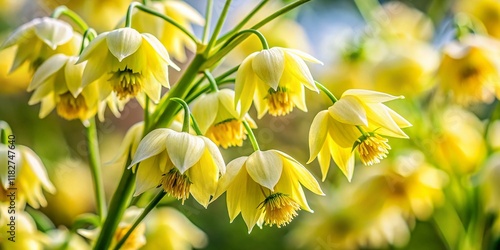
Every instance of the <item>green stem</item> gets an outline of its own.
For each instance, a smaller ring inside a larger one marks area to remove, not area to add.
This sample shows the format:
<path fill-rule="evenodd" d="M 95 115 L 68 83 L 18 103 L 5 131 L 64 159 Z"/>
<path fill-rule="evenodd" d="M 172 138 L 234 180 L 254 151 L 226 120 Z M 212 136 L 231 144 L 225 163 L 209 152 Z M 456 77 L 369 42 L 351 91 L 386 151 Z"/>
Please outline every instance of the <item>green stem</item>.
<path fill-rule="evenodd" d="M 150 125 L 147 129 L 147 133 L 155 128 L 165 127 L 169 124 L 175 116 L 177 112 L 172 112 L 179 109 L 176 104 L 169 101 L 169 97 L 176 97 L 184 99 L 189 91 L 193 81 L 196 77 L 199 71 L 201 66 L 205 61 L 204 57 L 200 54 L 197 54 L 188 67 L 176 85 L 171 88 L 168 94 L 163 97 L 152 116 L 152 121 Z M 170 112 L 165 112 L 168 110 Z"/>
<path fill-rule="evenodd" d="M 112 198 L 109 209 L 109 210 L 113 212 L 109 214 L 104 223 L 102 227 L 101 231 L 97 240 L 94 247 L 95 250 L 108 249 L 110 245 L 113 238 L 114 233 L 126 209 L 132 198 L 133 192 L 135 188 L 135 176 L 130 169 L 125 169 L 119 184 Z M 129 158 L 126 165 L 128 166 L 130 163 L 130 158 Z"/>
<path fill-rule="evenodd" d="M 190 124 L 190 115 L 191 113 L 189 107 L 185 101 L 179 98 L 173 97 L 169 99 L 171 100 L 178 103 L 183 106 L 184 112 L 184 117 L 182 131 L 185 132 L 189 132 Z"/>
<path fill-rule="evenodd" d="M 198 123 L 197 124 L 196 120 L 192 114 L 191 112 L 190 116 L 193 123 L 193 128 L 195 131 L 197 135 L 203 135 L 203 134 L 200 129 Z"/>
<path fill-rule="evenodd" d="M 9 144 L 9 138 L 7 138 L 11 135 L 13 135 L 12 132 L 12 131 L 8 123 L 2 120 L 0 120 L 0 139 L 2 144 L 7 145 Z"/>
<path fill-rule="evenodd" d="M 209 35 L 210 25 L 212 17 L 213 1 L 214 0 L 208 0 L 207 3 L 206 11 L 205 16 L 205 24 L 203 32 L 202 40 L 203 44 L 207 44 Z"/>
<path fill-rule="evenodd" d="M 224 41 L 238 31 L 243 28 L 245 24 L 247 24 L 250 19 L 266 4 L 270 1 L 268 0 L 263 0 L 239 23 L 230 31 L 228 32 L 219 39 L 216 44 L 222 43 Z"/>
<path fill-rule="evenodd" d="M 97 207 L 97 211 L 102 221 L 106 215 L 106 207 L 104 190 L 102 177 L 101 173 L 100 156 L 98 142 L 96 127 L 95 118 L 90 118 L 90 123 L 88 127 L 86 127 L 86 135 L 88 150 L 89 163 L 93 181 L 94 192 L 96 200 Z"/>
<path fill-rule="evenodd" d="M 136 8 L 142 11 L 147 13 L 158 17 L 171 24 L 177 28 L 182 32 L 185 34 L 193 41 L 197 44 L 201 43 L 200 42 L 198 38 L 184 27 L 177 22 L 171 18 L 167 16 L 157 12 L 154 10 L 149 8 L 138 2 L 132 2 L 129 6 L 127 13 L 125 27 L 131 27 L 132 17 L 132 12 L 133 8 Z"/>
<path fill-rule="evenodd" d="M 244 34 L 235 39 L 235 41 L 224 48 L 217 51 L 214 55 L 210 56 L 207 60 L 200 68 L 211 68 L 209 67 L 218 62 L 234 48 L 247 38 L 251 34 Z M 292 3 L 282 8 L 266 18 L 255 25 L 250 28 L 256 30 L 278 17 L 290 11 L 307 2 L 312 0 L 299 0 Z"/>
<path fill-rule="evenodd" d="M 337 102 L 338 100 L 325 86 L 320 83 L 316 81 L 315 82 L 316 86 L 318 86 L 321 91 L 327 95 L 332 102 L 333 104 Z"/>
<path fill-rule="evenodd" d="M 147 0 L 142 0 L 142 4 L 145 5 L 147 5 Z"/>
<path fill-rule="evenodd" d="M 260 149 L 258 143 L 254 134 L 250 126 L 247 121 L 243 120 L 242 122 L 247 132 L 253 148 L 254 150 L 255 151 L 261 150 Z"/>
<path fill-rule="evenodd" d="M 226 0 L 226 2 L 222 11 L 219 18 L 212 35 L 205 49 L 205 50 L 204 54 L 206 58 L 209 54 L 211 49 L 216 42 L 226 18 L 229 8 L 231 4 L 232 0 Z"/>
<path fill-rule="evenodd" d="M 52 18 L 56 19 L 60 17 L 62 15 L 64 15 L 71 19 L 82 31 L 86 31 L 89 28 L 85 21 L 76 13 L 65 6 L 58 6 L 51 15 Z"/>
<path fill-rule="evenodd" d="M 223 80 L 229 76 L 234 73 L 239 69 L 240 65 L 237 65 L 219 76 L 215 78 L 216 82 L 218 82 Z"/>
<path fill-rule="evenodd" d="M 145 99 L 144 116 L 144 127 L 147 128 L 149 126 L 150 120 L 149 108 L 150 104 L 150 98 L 146 95 Z"/>
<path fill-rule="evenodd" d="M 215 80 L 213 76 L 207 68 L 205 71 L 204 69 L 204 73 L 209 82 L 213 92 L 217 92 L 219 91 L 216 80 Z"/>
<path fill-rule="evenodd" d="M 96 36 L 96 31 L 94 29 L 90 28 L 86 30 L 85 31 L 83 35 L 80 49 L 79 53 L 80 55 L 83 51 L 86 45 L 85 41 L 88 40 L 89 44 Z"/>
<path fill-rule="evenodd" d="M 134 230 L 143 220 L 156 206 L 162 199 L 166 194 L 167 193 L 162 190 L 157 194 L 149 204 L 145 207 L 143 211 L 140 215 L 134 222 L 134 223 L 131 227 L 115 246 L 114 249 L 117 250 L 126 242 L 127 238 L 131 235 Z"/>
<path fill-rule="evenodd" d="M 259 39 L 262 45 L 263 49 L 269 49 L 269 46 L 267 41 L 263 34 L 257 30 L 251 29 L 246 29 L 248 30 L 243 30 L 237 33 L 230 38 L 228 40 L 221 48 L 223 48 L 225 47 L 233 41 L 237 37 L 246 33 L 252 33 L 258 36 Z"/>

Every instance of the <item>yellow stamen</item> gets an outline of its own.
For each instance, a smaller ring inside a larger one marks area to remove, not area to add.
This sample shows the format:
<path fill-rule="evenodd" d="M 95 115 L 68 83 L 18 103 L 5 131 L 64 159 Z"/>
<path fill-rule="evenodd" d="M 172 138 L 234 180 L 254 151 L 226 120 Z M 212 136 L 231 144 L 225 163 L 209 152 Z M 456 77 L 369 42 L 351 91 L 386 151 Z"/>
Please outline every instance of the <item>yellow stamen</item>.
<path fill-rule="evenodd" d="M 299 204 L 292 199 L 287 195 L 280 193 L 276 193 L 266 197 L 261 206 L 264 210 L 264 221 L 267 225 L 271 226 L 275 224 L 279 228 L 288 224 L 292 221 L 292 219 L 298 215 L 297 211 L 300 210 Z"/>
<path fill-rule="evenodd" d="M 164 190 L 171 196 L 179 200 L 182 200 L 182 204 L 184 204 L 184 201 L 189 198 L 189 194 L 191 182 L 185 174 L 181 174 L 174 166 L 167 174 L 164 174 L 160 182 Z"/>
<path fill-rule="evenodd" d="M 130 96 L 133 97 L 137 95 L 142 89 L 141 84 L 141 79 L 142 75 L 138 72 L 134 72 L 130 69 L 126 68 L 124 70 L 120 70 L 113 73 L 112 77 L 110 79 L 113 89 L 116 93 L 118 97 L 122 100 Z"/>
<path fill-rule="evenodd" d="M 60 99 L 56 106 L 57 113 L 62 117 L 68 120 L 72 120 L 78 118 L 84 118 L 88 108 L 82 95 L 79 95 L 75 98 L 70 92 L 66 92 L 59 96 Z"/>
<path fill-rule="evenodd" d="M 146 227 L 144 223 L 140 223 L 132 232 L 126 240 L 125 242 L 120 249 L 129 250 L 138 249 L 145 245 L 145 235 L 144 237 Z M 132 225 L 128 225 L 126 226 L 118 227 L 116 231 L 114 236 L 115 240 L 115 242 L 119 242 L 123 237 L 128 232 Z"/>
<path fill-rule="evenodd" d="M 387 150 L 392 149 L 388 143 L 388 139 L 382 137 L 377 134 L 369 134 L 369 135 L 360 140 L 358 140 L 359 144 L 357 148 L 362 162 L 365 165 L 372 165 L 380 162 L 380 160 L 386 158 L 389 151 Z"/>
<path fill-rule="evenodd" d="M 220 123 L 214 125 L 209 128 L 206 134 L 206 136 L 212 140 L 216 145 L 221 146 L 225 149 L 229 147 L 236 146 L 242 146 L 243 140 L 247 139 L 246 138 L 246 131 L 241 121 L 234 119 L 230 119 L 232 120 L 227 120 Z"/>
<path fill-rule="evenodd" d="M 274 116 L 283 116 L 293 111 L 294 106 L 295 106 L 289 93 L 285 88 L 278 88 L 276 91 L 272 89 L 269 90 L 269 95 L 266 97 L 268 101 L 269 113 L 270 114 Z"/>

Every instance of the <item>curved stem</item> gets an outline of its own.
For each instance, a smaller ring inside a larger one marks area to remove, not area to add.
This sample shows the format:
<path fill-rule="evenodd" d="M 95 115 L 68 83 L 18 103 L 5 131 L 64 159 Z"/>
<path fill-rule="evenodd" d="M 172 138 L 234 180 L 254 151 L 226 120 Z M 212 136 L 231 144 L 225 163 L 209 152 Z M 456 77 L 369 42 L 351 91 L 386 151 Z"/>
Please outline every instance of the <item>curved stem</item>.
<path fill-rule="evenodd" d="M 226 18 L 229 8 L 231 4 L 232 0 L 226 0 L 226 2 L 222 11 L 219 18 L 211 37 L 210 40 L 205 49 L 204 55 L 207 56 L 209 55 L 211 49 L 217 40 L 217 38 L 219 35 Z"/>
<path fill-rule="evenodd" d="M 213 92 L 217 92 L 219 91 L 216 80 L 215 80 L 213 76 L 208 69 L 203 72 L 206 77 L 207 78 L 209 82 Z"/>
<path fill-rule="evenodd" d="M 51 17 L 55 19 L 61 17 L 59 16 L 64 15 L 71 19 L 82 31 L 86 31 L 89 28 L 85 21 L 75 12 L 69 9 L 65 6 L 61 6 L 57 7 L 51 15 Z"/>
<path fill-rule="evenodd" d="M 332 102 L 333 104 L 337 102 L 338 100 L 325 86 L 320 83 L 316 81 L 315 82 L 316 86 L 318 86 L 321 91 L 327 95 Z"/>
<path fill-rule="evenodd" d="M 9 136 L 12 135 L 12 131 L 8 123 L 2 120 L 0 120 L 0 143 L 7 145 L 9 140 Z"/>
<path fill-rule="evenodd" d="M 213 0 L 208 0 L 207 3 L 206 11 L 205 16 L 205 25 L 203 30 L 202 43 L 205 44 L 208 42 L 209 33 L 211 20 L 212 16 L 213 2 Z"/>
<path fill-rule="evenodd" d="M 115 246 L 114 249 L 117 250 L 126 242 L 127 238 L 131 235 L 134 230 L 143 220 L 156 206 L 166 194 L 162 189 L 145 208 L 138 218 L 134 221 L 134 223 L 127 232 L 120 240 Z"/>
<path fill-rule="evenodd" d="M 253 148 L 254 150 L 255 151 L 261 150 L 260 149 L 258 143 L 254 134 L 250 126 L 247 121 L 243 120 L 242 122 L 247 132 Z"/>
<path fill-rule="evenodd" d="M 96 31 L 92 28 L 86 29 L 83 35 L 80 49 L 79 53 L 80 55 L 83 51 L 86 45 L 85 41 L 88 40 L 89 44 L 96 36 Z"/>
<path fill-rule="evenodd" d="M 269 46 L 267 41 L 265 37 L 262 33 L 257 30 L 251 29 L 246 29 L 248 30 L 243 30 L 237 33 L 230 38 L 228 40 L 221 48 L 221 49 L 225 47 L 233 41 L 237 37 L 246 33 L 252 33 L 258 36 L 259 39 L 262 45 L 263 49 L 269 49 Z"/>
<path fill-rule="evenodd" d="M 196 120 L 192 114 L 191 112 L 190 116 L 193 123 L 191 124 L 193 124 L 193 128 L 195 131 L 197 135 L 203 135 L 203 134 L 200 129 L 198 123 L 197 124 Z"/>
<path fill-rule="evenodd" d="M 86 135 L 88 151 L 89 163 L 93 181 L 94 190 L 94 194 L 96 199 L 97 209 L 98 214 L 102 221 L 106 214 L 106 207 L 104 191 L 103 182 L 101 173 L 100 158 L 98 142 L 96 127 L 95 118 L 90 118 L 90 123 L 88 127 L 86 127 Z"/>
<path fill-rule="evenodd" d="M 268 0 L 263 0 L 241 21 L 230 31 L 224 35 L 218 40 L 216 44 L 218 44 L 230 37 L 239 30 L 243 28 L 244 25 L 248 23 L 248 22 L 262 7 L 270 1 Z"/>
<path fill-rule="evenodd" d="M 190 115 L 191 113 L 189 108 L 186 102 L 179 98 L 173 97 L 169 99 L 178 103 L 183 106 L 184 111 L 184 115 L 182 131 L 185 132 L 189 132 L 190 124 Z"/>
<path fill-rule="evenodd" d="M 167 16 L 157 12 L 154 10 L 138 2 L 132 2 L 129 6 L 127 13 L 125 27 L 131 27 L 132 16 L 132 12 L 133 8 L 136 8 L 142 11 L 147 13 L 158 17 L 171 24 L 177 28 L 182 32 L 185 34 L 193 41 L 197 44 L 201 43 L 200 42 L 198 38 L 184 27 L 177 22 L 171 18 Z"/>

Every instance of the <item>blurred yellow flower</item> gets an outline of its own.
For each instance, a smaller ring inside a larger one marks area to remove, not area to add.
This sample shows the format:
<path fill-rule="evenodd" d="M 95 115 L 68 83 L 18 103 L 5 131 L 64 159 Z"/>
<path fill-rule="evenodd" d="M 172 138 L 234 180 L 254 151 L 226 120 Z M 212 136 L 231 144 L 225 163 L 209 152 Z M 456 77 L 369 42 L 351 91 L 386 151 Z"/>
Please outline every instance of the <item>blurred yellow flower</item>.
<path fill-rule="evenodd" d="M 382 103 L 385 102 L 402 98 L 379 92 L 364 90 L 352 89 L 345 92 L 339 100 L 327 110 L 319 112 L 314 119 L 311 125 L 309 136 L 310 157 L 309 162 L 312 162 L 317 156 L 321 167 L 323 178 L 325 180 L 330 163 L 330 155 L 334 161 L 350 182 L 352 178 L 354 167 L 354 149 L 357 149 L 361 160 L 364 165 L 372 165 L 380 162 L 381 159 L 385 158 L 390 148 L 387 139 L 380 135 L 401 138 L 409 138 L 401 129 L 412 125 L 407 120 Z"/>
<path fill-rule="evenodd" d="M 139 164 L 134 170 L 136 173 L 136 189 L 135 196 L 151 188 L 162 186 L 167 193 L 183 202 L 192 194 L 196 201 L 206 208 L 211 198 L 215 193 L 220 174 L 225 173 L 225 163 L 219 150 L 215 144 L 209 139 L 205 137 L 192 135 L 185 132 L 179 132 L 169 129 L 156 129 L 151 132 L 142 139 L 131 162 L 130 167 Z"/>
<path fill-rule="evenodd" d="M 235 105 L 241 105 L 240 113 L 245 113 L 249 111 L 253 97 L 258 114 L 259 119 L 267 112 L 274 116 L 282 116 L 291 112 L 295 106 L 304 111 L 307 111 L 305 100 L 304 86 L 314 91 L 319 92 L 315 85 L 313 78 L 304 60 L 315 63 L 322 63 L 313 57 L 301 51 L 285 48 L 275 47 L 270 49 L 266 49 L 259 52 L 255 52 L 248 56 L 241 64 L 237 72 L 235 84 Z"/>
<path fill-rule="evenodd" d="M 149 33 L 157 37 L 172 56 L 174 58 L 180 62 L 186 62 L 187 58 L 185 50 L 186 48 L 192 51 L 196 51 L 196 44 L 185 34 L 176 27 L 169 23 L 155 16 L 141 11 L 138 11 L 133 15 L 132 26 L 140 32 Z M 151 8 L 158 12 L 171 18 L 183 27 L 192 32 L 191 23 L 199 25 L 204 25 L 205 21 L 198 11 L 185 2 L 176 0 L 168 0 L 164 1 L 151 1 L 147 2 L 147 7 Z"/>
<path fill-rule="evenodd" d="M 476 21 L 475 25 L 482 26 L 487 33 L 491 36 L 496 38 L 500 38 L 500 26 L 499 28 L 500 20 L 500 2 L 496 0 L 476 0 L 472 1 L 468 0 L 460 0 L 457 4 L 456 9 L 461 12 L 466 13 Z"/>
<path fill-rule="evenodd" d="M 284 226 L 290 223 L 294 217 L 298 215 L 297 211 L 301 209 L 312 212 L 308 204 L 301 185 L 319 195 L 324 195 L 319 185 L 313 176 L 308 172 L 306 168 L 290 156 L 282 152 L 276 150 L 262 151 L 258 150 L 247 157 L 240 157 L 230 162 L 227 167 L 227 172 L 220 180 L 215 197 L 219 197 L 222 193 L 226 192 L 227 207 L 231 223 L 240 212 L 241 213 L 250 233 L 256 224 L 260 226 L 264 223 L 270 226 L 275 224 L 279 227 Z"/>
<path fill-rule="evenodd" d="M 37 18 L 17 28 L 0 47 L 0 50 L 13 46 L 17 46 L 16 54 L 10 72 L 14 71 L 22 65 L 26 60 L 31 65 L 32 69 L 36 69 L 47 59 L 53 55 L 60 53 L 67 55 L 77 55 L 81 45 L 81 36 L 73 32 L 72 27 L 66 22 L 47 17 Z"/>
<path fill-rule="evenodd" d="M 131 158 L 135 155 L 138 146 L 141 140 L 144 127 L 144 122 L 139 122 L 130 127 L 126 133 L 114 158 L 109 162 L 105 165 L 116 165 L 122 167 L 126 165 L 127 159 Z"/>
<path fill-rule="evenodd" d="M 19 249 L 40 250 L 45 249 L 44 244 L 49 239 L 42 232 L 38 231 L 35 222 L 28 213 L 21 210 L 16 210 L 15 221 L 12 221 L 16 224 L 12 229 L 10 225 L 8 225 L 11 221 L 7 220 L 13 215 L 6 212 L 10 209 L 0 206 L 0 223 L 0 249 Z M 12 241 L 8 239 L 13 236 Z"/>
<path fill-rule="evenodd" d="M 471 174 L 477 171 L 480 167 L 487 153 L 487 149 L 483 135 L 483 125 L 476 115 L 466 110 L 456 107 L 452 107 L 445 110 L 441 109 L 436 112 L 437 120 L 437 124 L 436 129 L 429 147 L 430 152 L 437 164 L 436 165 L 450 173 L 463 174 Z M 425 134 L 425 138 L 429 138 L 429 134 Z"/>
<path fill-rule="evenodd" d="M 83 51 L 77 63 L 87 61 L 83 75 L 83 84 L 84 86 L 98 79 L 103 78 L 108 81 L 108 85 L 103 85 L 101 88 L 104 93 L 114 91 L 120 99 L 124 99 L 128 97 L 134 97 L 141 92 L 146 93 L 154 102 L 158 102 L 161 94 L 161 86 L 169 88 L 168 75 L 168 66 L 179 69 L 170 59 L 167 51 L 157 38 L 149 34 L 142 34 L 131 28 L 122 28 L 112 31 L 103 33 L 97 36 Z"/>
<path fill-rule="evenodd" d="M 229 89 L 222 89 L 222 90 L 204 95 L 197 99 L 193 104 L 192 113 L 198 123 L 201 132 L 210 139 L 217 145 L 226 148 L 234 146 L 242 146 L 243 140 L 246 140 L 246 131 L 242 122 L 246 121 L 250 124 L 251 128 L 256 128 L 256 125 L 252 118 L 247 114 L 243 114 L 241 115 L 236 111 L 234 103 L 234 91 Z"/>
<path fill-rule="evenodd" d="M 166 207 L 162 207 L 152 211 L 145 219 L 146 229 L 146 244 L 140 249 L 145 250 L 154 250 L 158 249 L 171 250 L 199 248 L 203 248 L 207 245 L 208 241 L 207 235 L 186 218 L 183 214 L 172 208 Z"/>
<path fill-rule="evenodd" d="M 480 102 L 489 102 L 493 101 L 495 97 L 500 98 L 500 80 L 498 55 L 500 55 L 500 50 L 498 50 L 499 42 L 477 35 L 473 35 L 465 38 L 459 43 L 453 42 L 447 45 L 444 49 L 444 54 L 438 70 L 437 75 L 440 85 L 445 91 L 451 92 L 453 99 L 458 103 L 462 105 L 467 105 Z"/>
<path fill-rule="evenodd" d="M 14 150 L 9 149 L 7 145 L 3 144 L 0 144 L 0 160 L 2 160 L 2 164 L 0 166 L 0 179 L 2 188 L 6 191 L 12 186 L 16 188 L 18 208 L 23 208 L 25 202 L 34 208 L 38 208 L 41 206 L 46 206 L 47 202 L 43 194 L 42 189 L 52 194 L 56 191 L 49 179 L 45 168 L 40 158 L 28 147 L 21 145 L 16 145 Z M 8 160 L 15 162 L 15 179 L 12 178 L 12 172 L 7 171 L 13 169 L 7 169 L 8 165 Z M 8 152 L 13 151 L 14 155 L 13 159 L 8 158 Z M 8 199 L 5 195 L 2 199 Z"/>
<path fill-rule="evenodd" d="M 498 180 L 500 177 L 500 153 L 496 153 L 492 154 L 486 162 L 484 169 L 485 170 L 481 175 L 481 180 L 482 182 L 480 186 L 481 195 L 484 200 L 485 204 L 484 208 L 486 212 L 496 215 L 495 222 L 493 228 L 493 234 L 497 236 L 500 235 L 500 218 L 499 214 L 500 208 L 500 185 L 498 185 Z"/>
<path fill-rule="evenodd" d="M 55 107 L 59 116 L 68 120 L 79 119 L 84 123 L 98 112 L 99 94 L 98 83 L 93 83 L 86 86 L 82 86 L 82 75 L 85 64 L 74 65 L 78 58 L 74 56 L 69 56 L 62 54 L 56 54 L 44 62 L 35 73 L 31 83 L 27 89 L 34 92 L 29 101 L 30 106 L 40 102 L 42 103 L 39 115 L 41 119 L 47 116 Z"/>
<path fill-rule="evenodd" d="M 0 51 L 0 58 L 3 58 L 0 61 L 0 82 L 2 83 L 2 87 L 0 90 L 0 94 L 9 94 L 24 93 L 31 80 L 32 71 L 30 69 L 28 63 L 24 63 L 13 72 L 9 72 L 9 68 L 12 60 L 14 60 L 16 47 L 10 47 Z"/>
<path fill-rule="evenodd" d="M 69 231 L 67 228 L 61 226 L 60 228 L 54 229 L 46 232 L 49 241 L 44 243 L 44 250 L 58 250 L 65 247 L 72 250 L 87 250 L 92 247 L 79 235 Z"/>

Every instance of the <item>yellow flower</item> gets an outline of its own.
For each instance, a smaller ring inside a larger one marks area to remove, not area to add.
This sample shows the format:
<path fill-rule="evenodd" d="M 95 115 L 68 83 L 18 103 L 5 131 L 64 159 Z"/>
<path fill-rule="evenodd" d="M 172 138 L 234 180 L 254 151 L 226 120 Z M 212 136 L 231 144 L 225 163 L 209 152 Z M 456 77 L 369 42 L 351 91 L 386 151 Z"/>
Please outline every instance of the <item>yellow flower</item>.
<path fill-rule="evenodd" d="M 10 94 L 25 93 L 26 89 L 29 84 L 31 80 L 32 73 L 29 67 L 28 63 L 24 63 L 14 72 L 9 72 L 9 68 L 11 63 L 15 56 L 16 47 L 11 47 L 0 51 L 0 58 L 3 58 L 0 61 L 0 82 L 2 83 L 2 87 L 0 90 L 0 94 L 6 95 Z"/>
<path fill-rule="evenodd" d="M 169 23 L 157 17 L 150 14 L 139 11 L 134 13 L 132 22 L 135 29 L 136 29 L 140 32 L 149 33 L 157 37 L 174 58 L 181 62 L 185 62 L 187 58 L 184 48 L 188 48 L 191 52 L 196 50 L 196 44 L 185 34 L 176 27 Z M 182 1 L 176 1 L 168 0 L 166 1 L 151 1 L 147 3 L 147 7 L 151 8 L 158 12 L 167 16 L 173 19 L 180 25 L 191 32 L 190 23 L 200 25 L 204 25 L 205 22 L 203 17 L 192 7 L 188 4 Z"/>
<path fill-rule="evenodd" d="M 27 60 L 33 69 L 37 69 L 44 61 L 53 55 L 60 53 L 67 55 L 77 55 L 79 51 L 81 43 L 81 36 L 74 33 L 72 27 L 65 22 L 52 18 L 45 17 L 41 18 L 37 18 L 17 28 L 11 36 L 0 46 L 0 50 L 17 45 L 17 52 L 12 66 L 9 72 L 12 72 L 18 68 Z"/>
<path fill-rule="evenodd" d="M 108 81 L 108 85 L 103 85 L 102 88 L 114 91 L 120 99 L 124 99 L 128 97 L 134 97 L 141 92 L 146 93 L 154 102 L 158 102 L 161 94 L 161 86 L 169 88 L 168 75 L 168 66 L 179 69 L 170 59 L 167 51 L 157 38 L 149 34 L 142 34 L 131 28 L 122 28 L 112 31 L 103 33 L 97 36 L 83 51 L 77 63 L 87 61 L 83 75 L 83 86 L 84 86 L 100 78 Z"/>
<path fill-rule="evenodd" d="M 11 221 L 7 219 L 13 215 L 8 213 L 8 207 L 4 207 L 0 205 L 0 223 L 0 249 L 21 249 L 40 250 L 44 249 L 44 243 L 49 239 L 42 232 L 38 231 L 35 222 L 28 213 L 21 210 L 16 210 L 15 218 L 14 222 L 15 224 L 14 228 L 8 225 Z M 7 239 L 14 236 L 13 241 Z"/>
<path fill-rule="evenodd" d="M 317 114 L 312 123 L 309 134 L 310 157 L 309 162 L 312 162 L 317 156 L 321 168 L 324 182 L 328 171 L 331 157 L 350 182 L 352 178 L 354 167 L 354 149 L 358 150 L 362 163 L 366 165 L 372 165 L 380 162 L 381 159 L 385 158 L 390 148 L 388 144 L 388 140 L 381 135 L 402 138 L 409 138 L 400 128 L 412 126 L 409 122 L 394 111 L 383 104 L 383 102 L 402 98 L 375 91 L 361 90 L 352 89 L 345 92 L 339 100 L 326 111 L 322 111 Z"/>
<path fill-rule="evenodd" d="M 250 107 L 253 99 L 260 119 L 267 112 L 274 116 L 282 116 L 287 114 L 292 111 L 295 106 L 304 111 L 307 111 L 305 100 L 304 86 L 314 91 L 319 92 L 315 85 L 313 78 L 304 60 L 315 63 L 322 63 L 313 57 L 303 52 L 297 50 L 276 47 L 253 53 L 246 58 L 241 64 L 237 72 L 235 86 L 235 105 L 241 105 L 241 113 L 247 113 Z"/>
<path fill-rule="evenodd" d="M 242 122 L 244 120 L 248 122 L 252 128 L 256 128 L 255 123 L 248 114 L 241 115 L 236 111 L 234 103 L 234 90 L 223 89 L 219 91 L 207 94 L 197 99 L 193 105 L 192 112 L 197 122 L 202 133 L 213 141 L 217 145 L 226 148 L 233 146 L 242 146 L 243 140 L 246 140 L 246 131 Z"/>
<path fill-rule="evenodd" d="M 500 98 L 500 77 L 498 69 L 499 65 L 497 58 L 500 54 L 497 48 L 499 46 L 498 42 L 478 35 L 474 35 L 464 38 L 461 43 L 453 42 L 447 45 L 444 50 L 444 54 L 437 74 L 441 87 L 446 91 L 450 91 L 455 101 L 462 105 L 467 105 L 480 102 L 489 102 L 493 101 L 495 97 Z"/>
<path fill-rule="evenodd" d="M 225 171 L 225 164 L 221 154 L 217 147 L 212 141 L 205 137 L 192 135 L 185 132 L 179 132 L 169 129 L 156 129 L 146 135 L 140 143 L 129 167 L 139 164 L 134 170 L 137 174 L 136 181 L 136 189 L 135 196 L 151 188 L 162 186 L 165 191 L 170 195 L 183 201 L 187 199 L 190 193 L 201 205 L 207 207 L 211 198 L 215 193 L 219 177 L 219 173 L 223 174 Z"/>
<path fill-rule="evenodd" d="M 465 13 L 472 17 L 474 21 L 479 21 L 473 24 L 483 28 L 489 35 L 496 38 L 500 38 L 500 30 L 499 26 L 500 22 L 500 3 L 496 0 L 477 0 L 473 1 L 467 0 L 458 1 L 457 10 Z"/>
<path fill-rule="evenodd" d="M 241 213 L 250 233 L 256 223 L 260 226 L 264 223 L 271 226 L 275 224 L 279 227 L 289 224 L 294 217 L 297 216 L 297 211 L 301 209 L 312 212 L 308 204 L 301 185 L 319 195 L 323 195 L 321 188 L 315 179 L 307 170 L 304 166 L 288 155 L 276 150 L 262 151 L 258 150 L 247 157 L 240 157 L 230 162 L 227 167 L 227 172 L 220 180 L 215 197 L 219 197 L 222 193 L 226 192 L 227 207 L 231 223 L 240 212 Z"/>
<path fill-rule="evenodd" d="M 54 193 L 55 189 L 53 185 L 50 181 L 44 166 L 40 158 L 28 147 L 21 145 L 16 145 L 14 150 L 9 149 L 7 145 L 3 144 L 0 144 L 0 160 L 3 162 L 0 166 L 0 181 L 4 190 L 7 192 L 10 186 L 16 188 L 18 208 L 23 208 L 25 202 L 34 208 L 48 205 L 42 191 L 44 190 L 50 193 Z M 15 166 L 15 173 L 10 172 L 8 171 L 13 169 L 8 168 L 8 160 L 15 162 L 9 166 Z M 7 197 L 3 195 L 2 199 L 6 199 Z M 9 156 L 14 156 L 12 160 Z M 14 153 L 15 154 L 9 153 L 9 151 Z"/>
<path fill-rule="evenodd" d="M 183 214 L 172 208 L 166 207 L 162 207 L 152 211 L 145 219 L 145 223 L 147 228 L 146 233 L 146 244 L 140 249 L 145 250 L 154 250 L 158 249 L 171 250 L 198 248 L 202 248 L 206 246 L 208 242 L 207 235 L 186 218 Z"/>
<path fill-rule="evenodd" d="M 85 64 L 74 65 L 78 58 L 74 56 L 67 56 L 63 54 L 56 54 L 44 62 L 35 73 L 31 83 L 27 89 L 34 92 L 28 103 L 31 105 L 41 102 L 41 107 L 39 115 L 41 119 L 47 116 L 55 107 L 59 116 L 68 120 L 79 119 L 84 122 L 94 116 L 98 112 L 99 96 L 99 89 L 97 83 L 90 84 L 87 86 L 82 86 L 82 75 Z"/>

